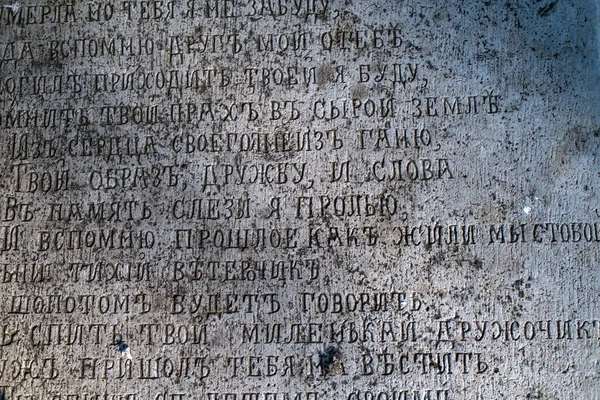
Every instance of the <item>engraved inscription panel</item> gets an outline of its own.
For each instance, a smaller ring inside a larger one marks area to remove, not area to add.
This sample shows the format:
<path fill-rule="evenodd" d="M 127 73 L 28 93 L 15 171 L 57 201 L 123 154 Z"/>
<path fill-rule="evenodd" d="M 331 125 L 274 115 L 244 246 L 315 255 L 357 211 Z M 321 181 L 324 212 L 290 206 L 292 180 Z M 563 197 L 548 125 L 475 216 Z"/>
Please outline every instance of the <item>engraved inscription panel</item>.
<path fill-rule="evenodd" d="M 599 310 L 600 180 L 600 7 L 596 1 L 563 2 L 543 0 L 525 2 L 304 0 L 169 0 L 2 2 L 0 16 L 0 400 L 321 400 L 600 399 L 600 317 Z"/>

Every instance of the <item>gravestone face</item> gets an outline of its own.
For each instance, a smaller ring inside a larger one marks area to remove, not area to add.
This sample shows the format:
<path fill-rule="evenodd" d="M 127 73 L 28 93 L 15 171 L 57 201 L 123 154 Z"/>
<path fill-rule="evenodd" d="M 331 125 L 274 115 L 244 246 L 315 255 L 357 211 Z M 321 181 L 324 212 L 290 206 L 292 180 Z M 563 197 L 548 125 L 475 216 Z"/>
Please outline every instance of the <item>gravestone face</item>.
<path fill-rule="evenodd" d="M 599 182 L 600 115 L 599 6 L 593 1 L 476 2 L 472 1 L 238 0 L 128 1 L 5 2 L 0 9 L 0 311 L 0 398 L 14 400 L 308 400 L 591 399 L 600 396 L 598 362 L 600 333 L 598 256 L 600 243 Z"/>

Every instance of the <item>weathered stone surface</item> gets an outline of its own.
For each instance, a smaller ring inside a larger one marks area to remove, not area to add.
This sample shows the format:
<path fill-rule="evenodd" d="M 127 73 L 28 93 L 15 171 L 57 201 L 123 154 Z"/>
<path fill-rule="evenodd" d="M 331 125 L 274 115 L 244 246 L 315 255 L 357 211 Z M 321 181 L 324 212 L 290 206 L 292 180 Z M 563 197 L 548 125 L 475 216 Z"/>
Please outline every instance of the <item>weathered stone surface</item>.
<path fill-rule="evenodd" d="M 0 186 L 0 383 L 3 399 L 94 400 L 245 400 L 600 399 L 598 360 L 600 333 L 598 260 L 600 236 L 598 205 L 600 124 L 599 7 L 597 1 L 557 2 L 263 0 L 124 1 L 4 3 L 0 9 Z"/>

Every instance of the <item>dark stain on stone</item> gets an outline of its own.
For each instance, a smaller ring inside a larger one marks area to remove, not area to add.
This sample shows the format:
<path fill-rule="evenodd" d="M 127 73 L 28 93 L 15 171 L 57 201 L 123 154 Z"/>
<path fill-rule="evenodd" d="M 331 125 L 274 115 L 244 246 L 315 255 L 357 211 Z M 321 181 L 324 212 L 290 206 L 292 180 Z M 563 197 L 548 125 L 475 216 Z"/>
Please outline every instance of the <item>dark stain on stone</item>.
<path fill-rule="evenodd" d="M 559 0 L 554 0 L 556 1 L 551 2 L 545 6 L 540 8 L 538 11 L 538 15 L 541 17 L 545 17 L 547 16 L 554 11 L 556 5 L 558 1 Z"/>
<path fill-rule="evenodd" d="M 323 353 L 319 353 L 319 365 L 321 368 L 323 376 L 328 373 L 331 366 L 341 355 L 341 351 L 334 346 L 330 346 L 325 349 Z"/>
<path fill-rule="evenodd" d="M 122 353 L 126 352 L 129 347 L 126 343 L 121 340 L 117 340 L 114 344 L 118 351 Z"/>
<path fill-rule="evenodd" d="M 522 298 L 524 297 L 524 292 L 522 289 L 523 281 L 522 279 L 518 279 L 513 283 L 513 287 L 517 290 L 518 294 L 519 297 Z"/>
<path fill-rule="evenodd" d="M 529 394 L 528 392 L 525 398 L 528 399 L 540 399 L 544 398 L 544 396 L 542 392 L 538 391 L 534 393 L 530 392 Z"/>

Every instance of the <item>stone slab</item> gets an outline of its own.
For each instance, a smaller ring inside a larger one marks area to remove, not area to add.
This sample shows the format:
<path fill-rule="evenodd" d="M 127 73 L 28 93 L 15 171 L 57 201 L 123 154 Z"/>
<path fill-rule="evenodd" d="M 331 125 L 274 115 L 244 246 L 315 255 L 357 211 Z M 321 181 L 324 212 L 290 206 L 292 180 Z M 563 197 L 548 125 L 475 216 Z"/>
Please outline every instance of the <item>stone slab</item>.
<path fill-rule="evenodd" d="M 114 1 L 2 2 L 0 12 L 0 398 L 10 400 L 319 400 L 600 399 L 600 338 L 599 289 L 600 7 L 597 1 L 531 1 L 527 2 L 302 0 Z"/>

